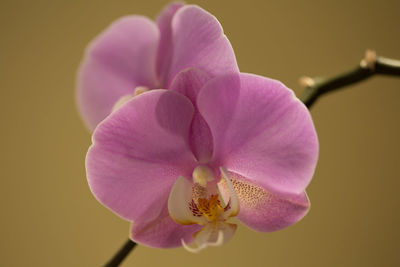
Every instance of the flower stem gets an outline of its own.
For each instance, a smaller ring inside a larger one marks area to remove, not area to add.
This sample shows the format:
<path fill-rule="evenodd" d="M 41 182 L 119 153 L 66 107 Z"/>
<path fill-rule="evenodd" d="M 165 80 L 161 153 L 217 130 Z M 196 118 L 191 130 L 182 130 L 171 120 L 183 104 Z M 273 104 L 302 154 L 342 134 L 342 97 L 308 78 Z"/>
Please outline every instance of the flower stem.
<path fill-rule="evenodd" d="M 335 76 L 326 78 L 319 78 L 302 77 L 300 80 L 301 85 L 306 88 L 301 99 L 304 104 L 309 108 L 310 108 L 321 95 L 347 86 L 364 80 L 376 74 L 392 76 L 400 76 L 400 61 L 392 59 L 376 56 L 375 51 L 367 50 L 364 58 L 357 67 L 353 69 Z"/>
<path fill-rule="evenodd" d="M 136 244 L 136 243 L 129 239 L 124 243 L 124 244 L 117 252 L 104 266 L 105 267 L 115 267 L 119 266 L 124 259 L 128 256 L 131 251 L 135 248 Z"/>

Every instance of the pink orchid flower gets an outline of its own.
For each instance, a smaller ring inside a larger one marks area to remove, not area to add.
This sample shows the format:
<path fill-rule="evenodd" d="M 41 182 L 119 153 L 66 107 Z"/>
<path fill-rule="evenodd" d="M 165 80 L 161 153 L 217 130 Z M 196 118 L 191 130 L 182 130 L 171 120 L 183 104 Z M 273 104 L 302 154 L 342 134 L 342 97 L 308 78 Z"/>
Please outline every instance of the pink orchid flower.
<path fill-rule="evenodd" d="M 158 17 L 156 23 L 143 16 L 135 15 L 123 17 L 115 22 L 95 39 L 88 47 L 83 61 L 78 72 L 77 93 L 77 102 L 80 113 L 87 127 L 91 130 L 117 107 L 137 94 L 149 89 L 160 88 L 168 88 L 175 75 L 186 68 L 193 67 L 201 69 L 212 77 L 232 72 L 239 72 L 233 50 L 220 25 L 216 18 L 198 6 L 173 3 L 166 7 Z"/>
<path fill-rule="evenodd" d="M 237 226 L 228 221 L 233 216 L 253 230 L 264 232 L 280 230 L 299 221 L 309 210 L 309 202 L 305 190 L 313 175 L 318 155 L 318 143 L 316 133 L 308 110 L 294 95 L 292 91 L 277 81 L 250 74 L 235 74 L 220 76 L 210 80 L 208 74 L 197 69 L 188 69 L 178 74 L 168 90 L 160 89 L 146 92 L 131 99 L 100 123 L 94 132 L 93 143 L 88 152 L 86 162 L 87 175 L 90 188 L 98 200 L 118 215 L 131 222 L 131 238 L 140 244 L 162 248 L 183 246 L 190 251 L 197 252 L 208 246 L 218 246 L 228 241 L 235 232 Z"/>

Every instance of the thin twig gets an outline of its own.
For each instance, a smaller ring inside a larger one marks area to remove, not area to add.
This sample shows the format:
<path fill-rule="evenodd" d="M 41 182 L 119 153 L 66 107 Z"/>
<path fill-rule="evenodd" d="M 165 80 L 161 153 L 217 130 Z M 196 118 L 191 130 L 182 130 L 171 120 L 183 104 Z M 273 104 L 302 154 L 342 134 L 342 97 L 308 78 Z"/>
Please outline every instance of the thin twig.
<path fill-rule="evenodd" d="M 302 77 L 300 80 L 301 85 L 306 88 L 302 100 L 309 109 L 321 95 L 339 89 L 366 79 L 376 74 L 395 76 L 400 76 L 400 61 L 392 59 L 376 56 L 375 51 L 367 50 L 364 58 L 356 68 L 341 74 L 332 77 L 324 78 L 318 78 Z"/>
<path fill-rule="evenodd" d="M 121 262 L 125 259 L 134 248 L 136 245 L 137 244 L 130 239 L 128 239 L 120 249 L 110 260 L 110 261 L 105 264 L 104 267 L 115 267 L 119 266 Z"/>

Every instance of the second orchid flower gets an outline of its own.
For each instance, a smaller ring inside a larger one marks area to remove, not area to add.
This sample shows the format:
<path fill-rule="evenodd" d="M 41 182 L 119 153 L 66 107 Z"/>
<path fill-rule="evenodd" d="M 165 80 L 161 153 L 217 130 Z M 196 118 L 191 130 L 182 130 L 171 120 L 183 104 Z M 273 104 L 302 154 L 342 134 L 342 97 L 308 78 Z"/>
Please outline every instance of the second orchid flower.
<path fill-rule="evenodd" d="M 88 47 L 83 61 L 78 72 L 77 101 L 80 113 L 87 127 L 92 130 L 109 114 L 119 100 L 126 101 L 137 93 L 148 89 L 163 88 L 169 88 L 171 82 L 178 73 L 187 68 L 193 67 L 201 69 L 212 77 L 238 71 L 234 52 L 217 19 L 207 12 L 197 6 L 174 3 L 166 7 L 157 18 L 157 24 L 143 16 L 135 15 L 123 17 L 115 22 L 94 40 Z"/>

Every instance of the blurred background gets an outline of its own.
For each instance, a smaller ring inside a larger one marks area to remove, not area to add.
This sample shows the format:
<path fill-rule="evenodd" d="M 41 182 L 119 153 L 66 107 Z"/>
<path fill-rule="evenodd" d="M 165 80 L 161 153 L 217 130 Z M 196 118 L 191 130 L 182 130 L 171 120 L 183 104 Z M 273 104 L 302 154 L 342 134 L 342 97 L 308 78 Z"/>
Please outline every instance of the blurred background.
<path fill-rule="evenodd" d="M 114 20 L 123 15 L 137 13 L 154 18 L 168 1 L 114 1 L 0 0 L 0 97 L 2 105 L 0 135 L 1 154 L 0 205 L 1 210 L 0 233 L 0 248 L 1 266 L 99 266 L 106 262 L 128 237 L 129 224 L 116 216 L 98 203 L 90 193 L 85 177 L 84 158 L 91 139 L 76 111 L 74 89 L 76 71 L 87 43 Z M 138 247 L 121 266 L 399 266 L 400 217 L 399 213 L 400 165 L 399 159 L 400 143 L 400 78 L 374 76 L 369 80 L 320 98 L 311 111 L 320 140 L 320 159 L 315 175 L 308 189 L 312 205 L 310 212 L 300 223 L 281 231 L 268 234 L 257 233 L 240 225 L 232 241 L 220 248 L 211 248 L 197 255 L 190 254 L 181 248 L 166 250 Z M 400 59 L 400 1 L 365 0 L 361 1 L 290 1 L 276 0 L 264 1 L 201 0 L 187 2 L 197 4 L 215 15 L 220 21 L 235 50 L 241 71 L 254 73 L 281 80 L 300 96 L 303 91 L 297 83 L 301 75 L 317 76 L 334 75 L 357 65 L 367 48 L 375 49 L 379 55 Z"/>

